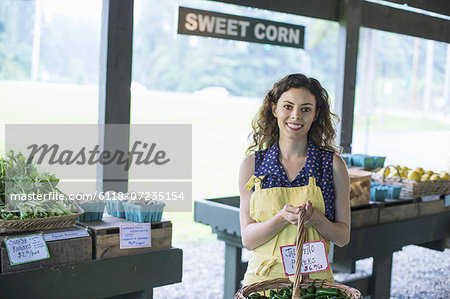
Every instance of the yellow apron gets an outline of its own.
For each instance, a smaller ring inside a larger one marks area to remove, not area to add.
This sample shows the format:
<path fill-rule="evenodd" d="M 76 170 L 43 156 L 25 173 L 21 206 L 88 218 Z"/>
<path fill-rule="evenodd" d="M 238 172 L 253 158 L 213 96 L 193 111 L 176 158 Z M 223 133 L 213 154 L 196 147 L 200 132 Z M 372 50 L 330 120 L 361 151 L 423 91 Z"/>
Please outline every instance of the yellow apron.
<path fill-rule="evenodd" d="M 309 199 L 314 207 L 323 215 L 325 212 L 325 205 L 320 187 L 317 186 L 314 177 L 309 177 L 309 184 L 301 187 L 277 187 L 261 189 L 261 181 L 265 176 L 260 177 L 252 176 L 244 188 L 250 191 L 255 185 L 255 189 L 250 198 L 250 216 L 257 222 L 263 222 L 268 220 L 276 214 L 287 204 L 296 207 L 306 203 Z M 296 244 L 297 226 L 289 223 L 282 231 L 270 240 L 255 249 L 249 261 L 247 270 L 244 277 L 243 285 L 248 285 L 257 282 L 277 278 L 286 277 L 281 256 L 280 246 L 292 245 Z M 312 227 L 308 227 L 306 241 L 309 242 L 324 239 L 327 254 L 329 253 L 330 247 L 330 243 L 321 236 L 316 229 Z M 310 279 L 326 279 L 330 282 L 334 281 L 331 266 L 329 270 L 309 274 Z M 288 276 L 293 281 L 295 276 Z"/>

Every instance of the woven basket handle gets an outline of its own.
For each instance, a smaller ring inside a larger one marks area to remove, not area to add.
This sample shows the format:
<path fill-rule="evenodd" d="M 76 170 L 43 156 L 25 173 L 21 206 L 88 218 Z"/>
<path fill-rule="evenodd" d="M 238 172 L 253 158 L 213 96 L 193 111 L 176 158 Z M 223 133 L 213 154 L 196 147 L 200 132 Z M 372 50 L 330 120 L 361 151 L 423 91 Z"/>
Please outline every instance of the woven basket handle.
<path fill-rule="evenodd" d="M 306 212 L 305 209 L 301 208 L 298 217 L 298 225 L 296 245 L 296 254 L 294 279 L 293 294 L 292 299 L 296 299 L 300 298 L 300 285 L 303 280 L 308 277 L 308 273 L 307 275 L 301 274 L 301 263 L 303 251 L 303 245 L 306 239 L 306 230 L 304 226 L 304 220 Z"/>
<path fill-rule="evenodd" d="M 399 179 L 400 184 L 402 181 L 402 177 L 401 177 L 399 169 L 395 166 L 391 164 L 388 165 L 384 168 L 394 168 L 397 172 Z M 383 173 L 382 180 L 384 183 L 386 178 L 385 174 L 385 171 Z"/>

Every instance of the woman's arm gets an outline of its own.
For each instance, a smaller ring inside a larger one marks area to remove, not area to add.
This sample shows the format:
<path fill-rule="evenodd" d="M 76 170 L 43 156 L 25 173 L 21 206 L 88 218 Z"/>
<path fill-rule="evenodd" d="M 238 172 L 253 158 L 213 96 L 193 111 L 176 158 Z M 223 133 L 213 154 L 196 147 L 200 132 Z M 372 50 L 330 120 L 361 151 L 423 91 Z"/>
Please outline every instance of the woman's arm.
<path fill-rule="evenodd" d="M 249 250 L 252 250 L 270 240 L 275 236 L 290 223 L 297 225 L 298 213 L 299 209 L 289 205 L 287 205 L 273 217 L 267 221 L 258 223 L 250 217 L 250 199 L 252 192 L 245 189 L 244 187 L 254 172 L 255 166 L 255 156 L 253 154 L 244 159 L 244 160 L 241 164 L 239 176 L 240 206 L 240 221 L 242 241 L 243 245 Z"/>
<path fill-rule="evenodd" d="M 311 206 L 310 201 L 305 207 L 307 212 L 305 226 L 314 226 L 316 229 L 322 236 L 340 247 L 342 247 L 348 244 L 350 240 L 350 199 L 349 201 L 350 191 L 349 177 L 346 164 L 341 157 L 335 154 L 333 158 L 333 183 L 335 191 L 335 222 L 333 223 Z"/>

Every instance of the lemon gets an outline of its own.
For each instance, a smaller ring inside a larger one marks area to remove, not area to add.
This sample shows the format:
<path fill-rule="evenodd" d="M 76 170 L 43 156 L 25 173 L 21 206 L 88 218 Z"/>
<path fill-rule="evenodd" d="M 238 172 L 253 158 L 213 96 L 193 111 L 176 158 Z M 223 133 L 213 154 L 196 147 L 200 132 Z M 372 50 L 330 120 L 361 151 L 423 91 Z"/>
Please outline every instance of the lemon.
<path fill-rule="evenodd" d="M 433 174 L 432 176 L 431 174 L 430 181 L 435 181 L 440 180 L 440 178 L 438 174 Z"/>
<path fill-rule="evenodd" d="M 381 168 L 377 173 L 378 175 L 383 176 L 383 175 L 386 176 L 389 174 L 389 169 L 387 168 Z"/>
<path fill-rule="evenodd" d="M 389 170 L 391 175 L 392 173 L 392 176 L 394 172 L 395 173 L 397 174 L 397 169 L 393 167 L 392 166 Z"/>
<path fill-rule="evenodd" d="M 391 173 L 387 176 L 390 177 L 395 177 L 399 176 L 399 175 L 397 171 L 393 171 L 395 172 L 389 172 Z"/>
<path fill-rule="evenodd" d="M 450 180 L 450 175 L 446 172 L 445 172 L 440 176 L 442 180 Z"/>
<path fill-rule="evenodd" d="M 430 178 L 428 174 L 424 174 L 422 175 L 420 180 L 423 181 L 429 181 Z"/>
<path fill-rule="evenodd" d="M 419 167 L 414 170 L 419 173 L 421 176 L 425 173 L 423 169 Z"/>
<path fill-rule="evenodd" d="M 409 168 L 408 170 L 408 167 L 404 166 L 406 167 L 402 167 L 401 166 L 400 171 L 407 172 L 408 172 Z"/>
<path fill-rule="evenodd" d="M 424 173 L 430 176 L 431 176 L 435 173 L 433 171 L 429 170 Z"/>
<path fill-rule="evenodd" d="M 421 175 L 416 171 L 414 170 L 410 172 L 409 173 L 407 177 L 410 179 L 416 180 L 420 180 L 421 179 Z"/>
<path fill-rule="evenodd" d="M 402 178 L 407 178 L 408 176 L 407 172 L 403 171 L 402 172 L 401 170 L 400 175 Z"/>

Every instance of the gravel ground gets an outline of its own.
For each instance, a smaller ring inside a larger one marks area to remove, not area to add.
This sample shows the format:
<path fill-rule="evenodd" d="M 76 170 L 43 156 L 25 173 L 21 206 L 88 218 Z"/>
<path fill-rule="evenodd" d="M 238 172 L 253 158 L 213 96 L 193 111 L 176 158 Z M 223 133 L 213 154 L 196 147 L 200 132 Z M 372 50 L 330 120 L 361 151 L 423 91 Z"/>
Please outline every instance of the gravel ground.
<path fill-rule="evenodd" d="M 400 251 L 394 253 L 391 286 L 391 298 L 399 299 L 414 298 L 450 298 L 450 248 L 442 252 L 429 249 L 418 246 L 410 245 L 405 247 Z M 224 242 L 214 240 L 208 243 L 200 243 L 184 242 L 173 245 L 183 250 L 183 282 L 154 289 L 154 299 L 199 299 L 214 298 L 221 299 L 223 295 L 224 259 Z M 355 274 L 335 273 L 335 279 L 341 279 L 355 277 L 371 273 L 372 263 L 372 258 L 357 261 Z"/>

